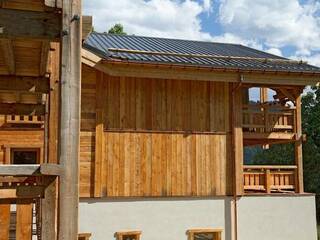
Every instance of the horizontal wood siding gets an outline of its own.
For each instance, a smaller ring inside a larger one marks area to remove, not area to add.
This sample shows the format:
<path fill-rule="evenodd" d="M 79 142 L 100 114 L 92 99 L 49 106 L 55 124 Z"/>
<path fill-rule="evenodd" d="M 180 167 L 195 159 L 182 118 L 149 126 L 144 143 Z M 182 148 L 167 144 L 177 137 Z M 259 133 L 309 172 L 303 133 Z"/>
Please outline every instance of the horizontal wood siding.
<path fill-rule="evenodd" d="M 232 178 L 230 155 L 231 139 L 229 117 L 229 83 L 172 80 L 146 79 L 115 77 L 100 74 L 91 68 L 83 66 L 82 99 L 80 185 L 81 197 L 101 196 L 106 197 L 164 196 L 207 196 L 231 194 Z M 94 151 L 99 148 L 95 145 L 98 120 L 96 112 L 103 105 L 102 118 L 104 131 L 102 152 L 96 158 Z M 97 85 L 100 80 L 104 84 Z M 102 92 L 99 85 L 103 87 Z"/>
<path fill-rule="evenodd" d="M 34 146 L 39 147 L 43 147 L 43 131 L 40 130 L 36 131 L 6 131 L 0 130 L 0 164 L 9 164 L 5 162 L 5 155 L 6 149 L 10 149 L 11 146 L 21 148 L 25 148 L 29 147 L 31 148 Z"/>

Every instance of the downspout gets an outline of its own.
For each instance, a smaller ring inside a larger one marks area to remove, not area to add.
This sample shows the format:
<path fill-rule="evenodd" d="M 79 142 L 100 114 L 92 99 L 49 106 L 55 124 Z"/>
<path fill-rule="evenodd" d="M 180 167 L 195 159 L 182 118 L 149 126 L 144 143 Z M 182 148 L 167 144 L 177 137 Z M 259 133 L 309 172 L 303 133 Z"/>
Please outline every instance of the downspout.
<path fill-rule="evenodd" d="M 238 198 L 236 189 L 237 187 L 236 172 L 235 149 L 236 143 L 234 138 L 233 136 L 232 140 L 233 156 L 234 156 L 233 161 L 233 200 L 234 204 L 233 211 L 233 223 L 234 225 L 231 224 L 231 228 L 233 233 L 233 240 L 238 240 L 238 203 L 237 205 Z M 239 81 L 235 88 L 232 89 L 232 115 L 231 113 L 232 119 L 232 131 L 234 137 L 234 130 L 235 115 L 234 103 L 233 103 L 235 96 L 236 91 L 240 89 L 242 85 L 244 80 L 244 76 L 240 73 L 239 80 Z"/>

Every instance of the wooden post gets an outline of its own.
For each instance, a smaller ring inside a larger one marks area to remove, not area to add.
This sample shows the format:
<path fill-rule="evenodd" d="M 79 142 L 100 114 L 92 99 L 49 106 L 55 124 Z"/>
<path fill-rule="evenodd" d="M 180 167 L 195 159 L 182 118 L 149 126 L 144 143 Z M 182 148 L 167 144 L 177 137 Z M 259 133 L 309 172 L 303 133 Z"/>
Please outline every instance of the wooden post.
<path fill-rule="evenodd" d="M 103 93 L 104 89 L 103 79 L 103 75 L 104 74 L 99 71 L 97 71 L 96 76 L 96 110 L 96 114 L 95 149 L 95 170 L 94 193 L 94 197 L 101 197 L 102 195 L 102 171 L 105 170 L 103 166 L 104 160 L 104 97 Z M 105 188 L 103 192 L 107 192 Z"/>
<path fill-rule="evenodd" d="M 234 175 L 234 179 L 235 183 L 234 188 L 234 194 L 238 196 L 242 196 L 244 191 L 243 176 L 243 140 L 242 117 L 242 88 L 237 85 L 239 84 L 233 84 L 232 95 L 232 123 L 233 139 L 233 143 Z"/>
<path fill-rule="evenodd" d="M 297 166 L 296 175 L 295 188 L 296 186 L 296 192 L 301 193 L 305 192 L 304 191 L 303 176 L 303 162 L 302 143 L 302 129 L 301 110 L 301 96 L 299 96 L 296 100 L 296 115 L 295 120 L 296 120 L 295 124 L 296 128 L 296 133 L 295 152 L 295 162 Z"/>
<path fill-rule="evenodd" d="M 60 186 L 59 205 L 59 240 L 77 240 L 78 232 L 78 215 L 79 193 L 79 142 L 80 120 L 81 64 L 81 0 L 64 0 L 62 11 L 62 38 L 61 61 L 61 90 L 60 125 L 59 158 L 63 171 L 59 182 Z"/>
<path fill-rule="evenodd" d="M 271 174 L 270 169 L 266 169 L 265 172 L 265 185 L 266 193 L 269 194 L 271 193 Z"/>
<path fill-rule="evenodd" d="M 260 88 L 260 102 L 263 103 L 267 102 L 268 100 L 268 88 Z"/>
<path fill-rule="evenodd" d="M 42 206 L 41 217 L 42 224 L 41 233 L 41 239 L 44 240 L 55 240 L 57 236 L 56 220 L 57 212 L 56 203 L 57 199 L 56 186 L 56 181 L 52 181 L 47 187 L 45 190 L 44 199 L 41 199 L 41 208 Z"/>

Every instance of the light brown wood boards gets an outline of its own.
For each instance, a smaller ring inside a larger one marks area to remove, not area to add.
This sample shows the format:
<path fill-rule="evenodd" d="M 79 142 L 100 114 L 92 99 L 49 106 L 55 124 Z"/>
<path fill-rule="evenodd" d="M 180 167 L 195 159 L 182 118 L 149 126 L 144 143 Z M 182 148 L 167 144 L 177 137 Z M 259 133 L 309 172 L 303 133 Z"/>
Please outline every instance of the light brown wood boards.
<path fill-rule="evenodd" d="M 232 185 L 230 151 L 231 139 L 229 121 L 229 83 L 223 83 L 129 78 L 118 78 L 100 74 L 85 66 L 83 70 L 82 87 L 82 107 L 80 167 L 80 193 L 82 197 L 106 196 L 203 196 L 231 194 Z M 103 121 L 103 136 L 101 136 L 101 113 Z"/>

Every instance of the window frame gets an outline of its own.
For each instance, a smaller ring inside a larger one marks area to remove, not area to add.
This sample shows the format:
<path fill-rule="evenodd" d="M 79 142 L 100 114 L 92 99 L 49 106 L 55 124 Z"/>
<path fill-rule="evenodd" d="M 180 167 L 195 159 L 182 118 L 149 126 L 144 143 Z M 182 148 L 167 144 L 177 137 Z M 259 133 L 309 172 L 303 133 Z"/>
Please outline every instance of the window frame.
<path fill-rule="evenodd" d="M 123 240 L 123 238 L 127 235 L 134 235 L 136 236 L 136 240 L 140 240 L 141 238 L 141 236 L 142 232 L 140 231 L 119 231 L 118 233 L 117 231 L 115 235 L 117 240 Z"/>
<path fill-rule="evenodd" d="M 16 149 L 28 151 L 28 150 L 33 151 L 37 151 L 37 163 L 35 164 L 39 164 L 43 163 L 43 145 L 35 144 L 28 144 L 30 145 L 24 144 L 14 144 L 10 145 L 3 145 L 2 148 L 4 152 L 4 164 L 13 164 L 13 157 L 12 150 Z"/>
<path fill-rule="evenodd" d="M 205 229 L 206 228 L 202 229 L 189 229 L 188 232 L 187 230 L 188 240 L 194 240 L 194 235 L 196 234 L 207 233 L 211 234 L 212 232 L 214 235 L 215 240 L 220 240 L 222 239 L 222 235 L 223 229 L 219 228 L 211 228 Z"/>

